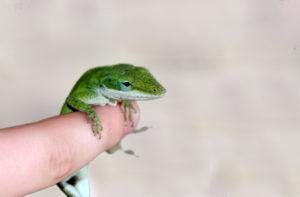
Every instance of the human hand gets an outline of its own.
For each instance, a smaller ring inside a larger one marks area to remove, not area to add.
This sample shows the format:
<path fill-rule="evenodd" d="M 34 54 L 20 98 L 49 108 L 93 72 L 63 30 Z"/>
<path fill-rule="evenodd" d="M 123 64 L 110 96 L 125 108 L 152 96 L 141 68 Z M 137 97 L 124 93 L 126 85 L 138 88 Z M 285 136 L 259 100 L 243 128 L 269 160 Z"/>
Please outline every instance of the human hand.
<path fill-rule="evenodd" d="M 139 121 L 139 109 L 135 102 L 134 105 L 137 113 L 133 114 L 132 120 L 133 122 L 129 124 L 125 124 L 123 111 L 120 106 L 114 107 L 108 106 L 95 108 L 101 119 L 103 127 L 101 140 L 92 135 L 91 124 L 86 124 L 87 120 L 85 114 L 81 112 L 76 112 L 61 116 L 57 116 L 37 122 L 10 128 L 0 129 L 0 191 L 0 196 L 23 196 L 43 189 L 54 185 L 82 167 L 94 159 L 101 153 L 117 144 L 122 138 L 132 131 Z"/>

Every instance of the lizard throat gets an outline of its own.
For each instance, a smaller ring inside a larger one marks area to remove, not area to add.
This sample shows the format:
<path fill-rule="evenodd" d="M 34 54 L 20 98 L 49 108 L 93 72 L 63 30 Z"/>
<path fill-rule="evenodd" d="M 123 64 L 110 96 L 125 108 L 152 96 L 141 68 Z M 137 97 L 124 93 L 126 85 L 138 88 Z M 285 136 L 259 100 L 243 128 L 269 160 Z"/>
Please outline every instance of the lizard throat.
<path fill-rule="evenodd" d="M 162 97 L 159 95 L 155 95 L 144 93 L 143 93 L 136 91 L 130 91 L 126 92 L 110 89 L 109 89 L 104 86 L 103 86 L 99 88 L 99 93 L 100 93 L 104 96 L 108 98 L 120 101 L 121 100 L 138 100 L 136 101 L 143 100 L 151 100 L 156 99 Z"/>

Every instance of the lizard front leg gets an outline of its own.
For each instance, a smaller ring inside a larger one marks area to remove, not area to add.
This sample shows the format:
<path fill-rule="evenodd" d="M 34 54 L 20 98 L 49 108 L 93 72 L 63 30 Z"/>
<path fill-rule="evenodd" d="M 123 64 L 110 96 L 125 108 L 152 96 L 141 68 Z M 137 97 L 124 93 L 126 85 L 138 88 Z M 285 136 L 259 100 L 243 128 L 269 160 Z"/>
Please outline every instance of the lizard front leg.
<path fill-rule="evenodd" d="M 121 103 L 121 108 L 122 106 L 124 113 L 125 125 L 126 127 L 128 123 L 132 121 L 132 113 L 136 113 L 136 109 L 133 107 L 132 102 L 127 100 L 123 100 Z M 134 152 L 133 150 L 124 150 L 122 149 L 121 142 L 119 142 L 119 143 L 107 150 L 106 151 L 107 153 L 112 154 L 119 150 L 123 150 L 123 151 L 124 153 L 138 157 Z M 141 132 L 148 129 L 147 128 L 143 128 L 141 131 Z M 138 130 L 137 132 L 139 132 Z"/>
<path fill-rule="evenodd" d="M 99 138 L 101 138 L 101 134 L 102 128 L 99 116 L 98 115 L 94 109 L 93 110 L 92 106 L 84 102 L 79 98 L 75 96 L 71 95 L 66 100 L 68 106 L 69 106 L 74 109 L 79 111 L 84 112 L 87 114 L 88 119 L 92 120 L 93 124 L 92 129 L 94 135 L 99 135 Z"/>
<path fill-rule="evenodd" d="M 132 113 L 136 113 L 136 111 L 132 104 L 132 102 L 127 100 L 123 100 L 121 103 L 121 105 L 124 111 L 124 117 L 126 125 L 127 125 L 128 122 L 132 121 Z"/>

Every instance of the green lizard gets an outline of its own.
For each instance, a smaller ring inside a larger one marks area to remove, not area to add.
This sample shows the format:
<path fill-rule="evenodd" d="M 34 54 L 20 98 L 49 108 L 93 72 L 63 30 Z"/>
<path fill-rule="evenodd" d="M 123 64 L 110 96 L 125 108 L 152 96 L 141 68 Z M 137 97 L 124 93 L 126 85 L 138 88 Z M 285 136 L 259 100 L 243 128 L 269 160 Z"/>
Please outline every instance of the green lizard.
<path fill-rule="evenodd" d="M 62 108 L 60 114 L 65 114 L 77 111 L 81 111 L 87 113 L 87 118 L 92 121 L 92 130 L 94 135 L 101 138 L 101 129 L 102 131 L 101 120 L 92 107 L 94 105 L 110 105 L 114 106 L 119 102 L 121 102 L 124 108 L 125 121 L 129 121 L 134 110 L 131 104 L 132 101 L 143 100 L 150 100 L 160 98 L 165 94 L 166 90 L 145 67 L 137 67 L 130 64 L 116 64 L 118 65 L 101 66 L 93 68 L 85 72 L 73 87 Z M 66 179 L 57 184 L 60 189 L 69 197 L 89 197 L 88 165 L 83 168 Z M 108 153 L 112 153 L 119 149 L 120 145 L 118 145 L 107 151 Z M 127 153 L 132 154 L 132 151 L 127 151 Z"/>

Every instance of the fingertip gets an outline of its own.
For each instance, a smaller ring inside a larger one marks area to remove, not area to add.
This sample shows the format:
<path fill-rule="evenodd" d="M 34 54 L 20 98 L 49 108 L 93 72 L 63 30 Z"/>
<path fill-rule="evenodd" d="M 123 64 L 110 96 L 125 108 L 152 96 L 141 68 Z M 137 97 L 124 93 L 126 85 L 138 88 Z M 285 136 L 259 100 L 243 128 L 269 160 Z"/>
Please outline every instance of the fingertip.
<path fill-rule="evenodd" d="M 134 103 L 133 101 L 133 106 L 136 112 L 132 113 L 131 120 L 129 121 L 125 121 L 125 117 L 123 108 L 119 105 L 118 105 L 114 107 L 112 106 L 98 107 L 95 108 L 100 117 L 101 117 L 103 126 L 106 129 L 103 129 L 107 132 L 102 134 L 105 139 L 105 143 L 107 148 L 108 149 L 121 141 L 123 137 L 124 137 L 128 134 L 134 130 L 138 123 L 140 118 L 140 111 L 138 106 L 135 101 Z"/>

